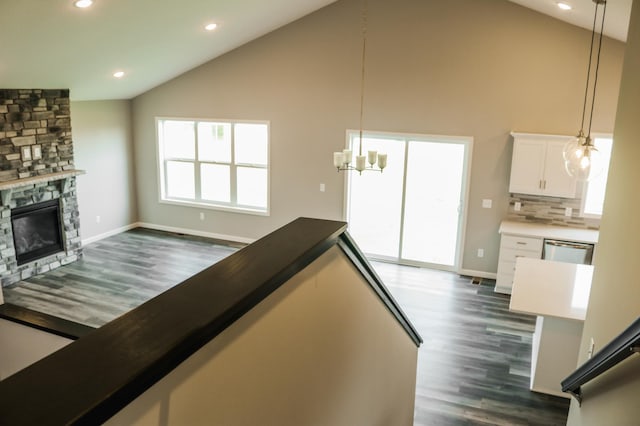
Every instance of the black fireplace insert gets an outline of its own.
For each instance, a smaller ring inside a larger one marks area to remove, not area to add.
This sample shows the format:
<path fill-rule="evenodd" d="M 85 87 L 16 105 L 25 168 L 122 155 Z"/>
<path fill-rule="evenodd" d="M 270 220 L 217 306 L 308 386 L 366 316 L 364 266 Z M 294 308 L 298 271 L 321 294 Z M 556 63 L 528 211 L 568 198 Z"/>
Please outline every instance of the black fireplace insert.
<path fill-rule="evenodd" d="M 64 250 L 60 218 L 59 199 L 43 202 L 32 205 L 12 209 L 11 216 L 12 228 L 17 264 L 21 265 L 32 261 Z"/>

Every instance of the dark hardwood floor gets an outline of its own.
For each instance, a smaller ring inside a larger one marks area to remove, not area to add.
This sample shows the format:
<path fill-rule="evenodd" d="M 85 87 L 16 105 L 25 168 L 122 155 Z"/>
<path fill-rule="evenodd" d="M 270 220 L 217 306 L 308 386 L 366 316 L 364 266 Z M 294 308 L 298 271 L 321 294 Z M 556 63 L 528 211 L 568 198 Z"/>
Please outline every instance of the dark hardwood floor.
<path fill-rule="evenodd" d="M 416 398 L 415 425 L 426 426 L 453 425 L 565 425 L 570 400 L 531 392 L 528 388 L 529 384 L 532 334 L 535 327 L 535 317 L 509 312 L 509 297 L 494 292 L 495 280 L 485 280 L 479 285 L 471 284 L 469 277 L 461 277 L 454 273 L 375 262 L 371 263 L 425 340 L 419 351 Z"/>
<path fill-rule="evenodd" d="M 376 262 L 371 263 L 425 340 L 419 351 L 416 397 L 415 426 L 457 425 L 565 425 L 570 400 L 533 393 L 528 390 L 532 333 L 536 322 L 534 317 L 508 312 L 508 297 L 493 292 L 494 282 L 485 280 L 481 285 L 472 285 L 469 279 L 452 273 Z M 4 289 L 4 301 L 93 326 L 100 326 L 236 251 L 242 245 L 225 245 L 215 241 L 142 229 L 135 229 L 86 246 L 84 259 Z"/>
<path fill-rule="evenodd" d="M 4 289 L 5 302 L 28 308 L 94 327 L 99 327 L 172 287 L 236 251 L 242 245 L 215 241 L 210 239 L 167 233 L 141 228 L 137 228 L 85 246 L 83 259 L 41 275 L 33 277 Z"/>

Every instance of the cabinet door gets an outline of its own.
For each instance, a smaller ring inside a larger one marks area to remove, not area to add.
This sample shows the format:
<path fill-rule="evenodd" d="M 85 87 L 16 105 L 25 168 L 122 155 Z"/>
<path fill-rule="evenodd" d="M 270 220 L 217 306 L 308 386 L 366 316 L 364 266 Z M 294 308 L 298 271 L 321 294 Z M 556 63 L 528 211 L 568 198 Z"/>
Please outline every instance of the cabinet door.
<path fill-rule="evenodd" d="M 538 140 L 523 140 L 515 139 L 514 141 L 509 191 L 513 193 L 535 194 L 539 195 L 543 194 L 542 185 L 544 169 L 546 146 L 546 142 Z"/>
<path fill-rule="evenodd" d="M 565 169 L 563 154 L 563 150 L 566 142 L 562 141 L 549 141 L 547 144 L 544 175 L 543 195 L 568 198 L 575 198 L 576 188 L 576 181 L 574 177 L 569 176 Z"/>

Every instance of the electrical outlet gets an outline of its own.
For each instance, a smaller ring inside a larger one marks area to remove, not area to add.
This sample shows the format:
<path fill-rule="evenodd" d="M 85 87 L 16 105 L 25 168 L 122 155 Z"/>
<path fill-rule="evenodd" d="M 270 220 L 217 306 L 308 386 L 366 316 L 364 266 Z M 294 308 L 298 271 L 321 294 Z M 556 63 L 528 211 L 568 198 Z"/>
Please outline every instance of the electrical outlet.
<path fill-rule="evenodd" d="M 477 257 L 479 258 L 483 258 L 484 256 L 484 249 L 481 248 L 477 250 Z"/>
<path fill-rule="evenodd" d="M 571 217 L 572 215 L 572 208 L 570 207 L 566 207 L 565 209 L 565 213 L 564 213 L 566 217 Z"/>
<path fill-rule="evenodd" d="M 320 183 L 320 192 L 325 192 L 325 190 L 326 188 L 324 183 Z"/>
<path fill-rule="evenodd" d="M 521 202 L 515 202 L 514 205 L 514 211 L 520 211 L 521 209 Z"/>
<path fill-rule="evenodd" d="M 202 222 L 205 218 L 205 216 L 204 212 L 200 212 L 199 217 L 199 218 Z"/>

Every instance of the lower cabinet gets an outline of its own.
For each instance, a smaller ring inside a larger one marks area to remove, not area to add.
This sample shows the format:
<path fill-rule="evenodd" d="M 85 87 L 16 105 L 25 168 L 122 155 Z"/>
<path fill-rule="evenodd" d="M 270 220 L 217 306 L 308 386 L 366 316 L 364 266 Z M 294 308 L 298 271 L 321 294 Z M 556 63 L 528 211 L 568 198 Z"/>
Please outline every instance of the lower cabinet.
<path fill-rule="evenodd" d="M 501 238 L 499 256 L 496 285 L 495 290 L 497 293 L 511 294 L 515 269 L 515 262 L 518 257 L 527 257 L 540 259 L 542 254 L 543 242 L 543 238 L 524 237 L 506 234 L 502 234 Z"/>

